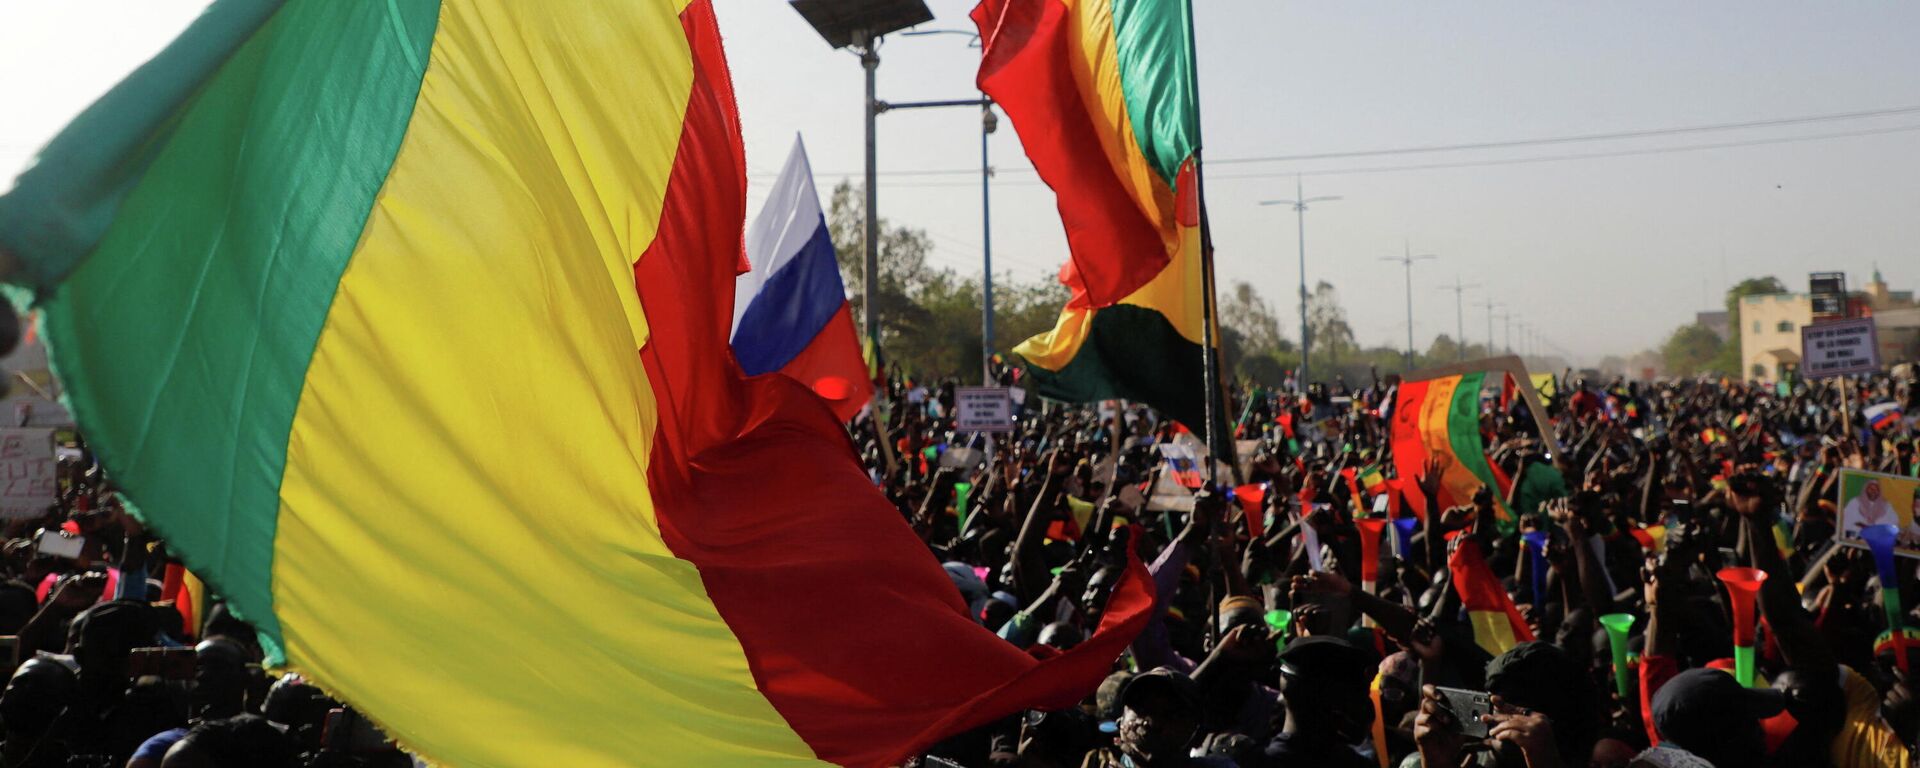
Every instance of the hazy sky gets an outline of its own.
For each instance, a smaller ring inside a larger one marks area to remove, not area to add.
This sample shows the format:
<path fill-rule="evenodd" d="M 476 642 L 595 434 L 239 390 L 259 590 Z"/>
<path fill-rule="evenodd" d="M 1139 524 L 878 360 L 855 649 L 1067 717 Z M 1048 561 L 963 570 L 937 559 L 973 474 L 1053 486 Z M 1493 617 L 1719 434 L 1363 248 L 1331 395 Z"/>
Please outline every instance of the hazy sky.
<path fill-rule="evenodd" d="M 1420 346 L 1456 326 L 1453 294 L 1434 287 L 1458 278 L 1481 285 L 1467 299 L 1500 301 L 1560 347 L 1587 359 L 1652 346 L 1744 275 L 1773 274 L 1799 287 L 1809 270 L 1845 269 L 1857 286 L 1877 260 L 1895 289 L 1920 288 L 1920 109 L 1894 116 L 1529 147 L 1289 162 L 1228 163 L 1234 159 L 1530 139 L 1920 107 L 1920 3 L 1814 3 L 1778 1 L 1553 3 L 1513 2 L 1402 3 L 1196 0 L 1208 182 L 1221 285 L 1250 280 L 1277 306 L 1287 335 L 1295 337 L 1296 230 L 1293 212 L 1256 203 L 1293 194 L 1293 172 L 1306 173 L 1307 194 L 1345 196 L 1307 213 L 1308 272 L 1340 289 L 1361 342 L 1405 344 L 1402 267 L 1379 260 L 1410 247 L 1441 259 L 1415 264 L 1415 334 Z M 11 176 L 71 115 L 158 48 L 206 4 L 204 0 L 0 0 L 0 176 Z M 822 190 L 861 168 L 860 69 L 854 56 L 828 48 L 781 0 L 716 0 L 739 93 L 756 210 L 796 131 L 805 135 Z M 1052 272 L 1065 256 L 1051 193 L 1030 171 L 1005 121 L 993 140 L 995 265 L 1026 277 Z M 978 175 L 887 173 L 881 180 L 881 215 L 931 232 L 940 265 L 977 272 L 982 244 Z M 879 156 L 883 172 L 978 169 L 978 112 L 959 108 L 882 115 Z M 897 101 L 971 97 L 978 52 L 961 36 L 893 37 L 881 48 L 880 97 Z M 1359 173 L 1363 170 L 1873 132 L 1884 133 L 1730 148 L 1565 161 Z M 930 0 L 938 28 L 970 30 L 970 0 Z M 1467 308 L 1467 336 L 1483 340 L 1487 314 Z"/>

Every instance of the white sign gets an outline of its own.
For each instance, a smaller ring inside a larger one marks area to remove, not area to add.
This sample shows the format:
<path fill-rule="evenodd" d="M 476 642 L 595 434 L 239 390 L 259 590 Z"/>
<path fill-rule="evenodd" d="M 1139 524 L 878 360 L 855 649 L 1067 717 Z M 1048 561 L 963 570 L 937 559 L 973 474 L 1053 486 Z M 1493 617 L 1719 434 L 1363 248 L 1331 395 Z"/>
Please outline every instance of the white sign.
<path fill-rule="evenodd" d="M 1872 317 L 1823 322 L 1801 327 L 1803 348 L 1800 370 L 1802 377 L 1812 380 L 1835 376 L 1874 372 L 1879 369 L 1877 337 Z"/>
<path fill-rule="evenodd" d="M 956 417 L 955 430 L 962 432 L 1009 432 L 1013 431 L 1012 398 L 1009 389 L 1000 387 L 960 387 L 955 390 Z"/>
<path fill-rule="evenodd" d="M 58 488 L 51 428 L 7 428 L 0 430 L 0 518 L 32 517 L 42 514 L 56 502 Z"/>

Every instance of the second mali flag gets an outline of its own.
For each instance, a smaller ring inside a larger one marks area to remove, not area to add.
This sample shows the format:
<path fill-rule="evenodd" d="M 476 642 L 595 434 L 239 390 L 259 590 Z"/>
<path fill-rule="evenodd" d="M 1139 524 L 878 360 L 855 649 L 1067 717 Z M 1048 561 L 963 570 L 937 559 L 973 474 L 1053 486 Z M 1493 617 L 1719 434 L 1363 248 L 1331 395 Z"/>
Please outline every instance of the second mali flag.
<path fill-rule="evenodd" d="M 1186 0 L 984 0 L 971 14 L 981 33 L 984 51 L 978 84 L 1009 114 L 1036 169 L 1056 194 L 1071 253 L 1061 278 L 1074 292 L 1055 329 L 1016 347 L 1043 396 L 1077 402 L 1114 398 L 1143 401 L 1192 426 L 1202 425 L 1205 399 L 1201 376 L 1203 325 L 1200 211 L 1194 155 L 1200 143 L 1190 16 Z"/>

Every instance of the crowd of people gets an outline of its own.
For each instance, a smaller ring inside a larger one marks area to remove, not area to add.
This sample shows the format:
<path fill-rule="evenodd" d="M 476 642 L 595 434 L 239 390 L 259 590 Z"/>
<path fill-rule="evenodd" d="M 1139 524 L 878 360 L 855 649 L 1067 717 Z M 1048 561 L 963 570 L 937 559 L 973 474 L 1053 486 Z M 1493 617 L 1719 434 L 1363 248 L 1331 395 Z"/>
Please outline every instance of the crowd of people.
<path fill-rule="evenodd" d="M 1568 373 L 1547 383 L 1545 436 L 1523 399 L 1485 392 L 1479 436 L 1507 489 L 1481 487 L 1468 503 L 1441 508 L 1445 456 L 1397 476 L 1387 413 L 1397 379 L 1279 391 L 1249 388 L 1229 408 L 1237 438 L 1256 441 L 1252 455 L 1219 466 L 1184 502 L 1162 495 L 1168 473 L 1191 475 L 1156 446 L 1195 440 L 1143 407 L 1029 407 L 986 458 L 983 438 L 951 431 L 952 389 L 895 381 L 887 447 L 869 424 L 858 436 L 877 478 L 953 577 L 983 626 L 1039 654 L 1069 647 L 1095 629 L 1130 548 L 1147 561 L 1158 592 L 1151 622 L 1077 710 L 1027 713 L 946 741 L 920 759 L 928 766 L 1528 766 L 1906 766 L 1912 764 L 1920 717 L 1907 667 L 1920 650 L 1895 639 L 1920 635 L 1912 601 L 1920 586 L 1884 589 L 1866 550 L 1834 546 L 1838 473 L 1844 468 L 1920 476 L 1913 420 L 1869 422 L 1863 414 L 1881 402 L 1920 412 L 1920 389 L 1888 375 L 1784 386 L 1705 379 L 1661 382 L 1583 381 Z M 1484 562 L 1525 626 L 1508 648 L 1482 643 L 1452 567 L 1465 549 Z M 1734 676 L 1734 606 L 1716 574 L 1725 566 L 1748 566 L 1767 574 L 1758 595 L 1757 683 L 1744 688 Z M 1620 678 L 1600 616 L 1631 616 Z M 1405 518 L 1378 548 L 1361 545 L 1369 517 Z M 1905 594 L 1893 631 L 1879 600 Z M 1914 582 L 1913 561 L 1901 559 L 1898 579 Z M 1542 541 L 1539 573 L 1524 541 Z M 1363 490 L 1353 476 L 1386 475 Z"/>
<path fill-rule="evenodd" d="M 1077 708 L 1022 712 L 939 743 L 913 762 L 928 766 L 1126 767 L 1467 766 L 1888 766 L 1914 765 L 1920 708 L 1908 668 L 1920 658 L 1914 563 L 1902 559 L 1897 584 L 1883 584 L 1865 550 L 1831 546 L 1838 527 L 1917 521 L 1880 498 L 1841 508 L 1835 483 L 1842 468 L 1920 477 L 1913 419 L 1865 420 L 1867 406 L 1887 402 L 1920 414 L 1920 386 L 1889 376 L 1782 386 L 1710 380 L 1639 382 L 1552 379 L 1544 420 L 1492 388 L 1481 401 L 1480 436 L 1488 463 L 1513 482 L 1456 499 L 1442 488 L 1449 456 L 1395 466 L 1389 417 L 1396 378 L 1295 388 L 1242 387 L 1228 408 L 1238 449 L 1231 461 L 1184 463 L 1199 438 L 1133 403 L 1074 406 L 1026 398 L 1007 434 L 956 433 L 952 382 L 927 387 L 893 375 L 881 417 L 856 419 L 850 433 L 874 479 L 948 572 L 978 624 L 1040 656 L 1071 648 L 1099 629 L 1109 593 L 1142 561 L 1156 593 L 1149 622 Z M 9 522 L 0 591 L 0 635 L 12 636 L 11 672 L 0 700 L 0 767 L 407 766 L 414 760 L 354 712 L 300 679 L 263 670 L 259 640 L 215 599 L 200 605 L 169 581 L 167 550 L 122 509 L 110 483 L 84 454 L 60 462 L 60 502 L 43 517 Z M 1737 679 L 1735 604 L 1717 574 L 1726 565 L 1760 570 L 1753 686 Z M 1459 566 L 1481 563 L 1515 626 L 1489 626 Z M 1622 659 L 1600 617 L 1631 616 Z"/>

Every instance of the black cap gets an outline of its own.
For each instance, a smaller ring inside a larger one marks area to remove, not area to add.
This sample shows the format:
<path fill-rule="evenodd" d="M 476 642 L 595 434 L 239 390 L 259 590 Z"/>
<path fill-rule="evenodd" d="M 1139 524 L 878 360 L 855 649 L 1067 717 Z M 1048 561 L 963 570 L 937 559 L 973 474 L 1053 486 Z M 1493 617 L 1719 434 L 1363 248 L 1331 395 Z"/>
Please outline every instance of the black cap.
<path fill-rule="evenodd" d="M 1654 725 L 1662 737 L 1690 750 L 1740 733 L 1758 721 L 1778 714 L 1785 709 L 1785 693 L 1769 688 L 1745 688 L 1731 675 L 1720 670 L 1697 668 L 1679 673 L 1656 692 L 1651 702 Z"/>
<path fill-rule="evenodd" d="M 1377 667 L 1368 654 L 1343 637 L 1325 635 L 1315 635 L 1293 638 L 1279 655 L 1282 673 L 1298 679 L 1339 683 L 1357 682 L 1363 685 L 1369 683 Z"/>
<path fill-rule="evenodd" d="M 1189 708 L 1199 707 L 1200 695 L 1196 684 L 1185 674 L 1166 667 L 1159 667 L 1135 676 L 1122 685 L 1119 701 L 1122 707 L 1130 706 L 1141 698 L 1159 691 L 1171 696 Z"/>

